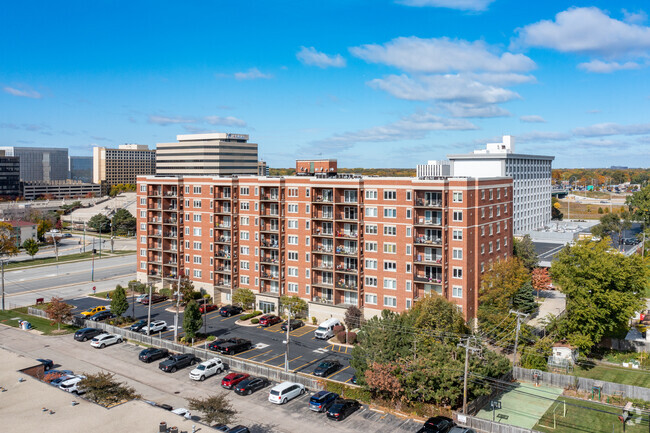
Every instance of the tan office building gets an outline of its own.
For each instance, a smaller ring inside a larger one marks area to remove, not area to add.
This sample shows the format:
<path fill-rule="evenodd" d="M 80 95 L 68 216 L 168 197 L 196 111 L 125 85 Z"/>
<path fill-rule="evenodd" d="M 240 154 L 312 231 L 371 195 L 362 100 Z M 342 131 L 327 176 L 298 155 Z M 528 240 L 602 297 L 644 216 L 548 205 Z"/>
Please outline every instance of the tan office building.
<path fill-rule="evenodd" d="M 205 134 L 177 135 L 178 142 L 172 143 L 158 143 L 156 151 L 156 175 L 182 175 L 186 176 L 209 175 L 230 175 L 235 174 L 258 175 L 258 144 L 248 142 L 249 136 L 245 134 L 219 133 L 209 133 Z"/>
<path fill-rule="evenodd" d="M 138 175 L 154 175 L 156 172 L 156 154 L 154 150 L 149 150 L 148 146 L 135 144 L 124 144 L 115 149 L 100 147 L 94 147 L 93 152 L 93 183 L 101 183 L 105 193 L 112 185 L 125 184 L 135 184 Z"/>

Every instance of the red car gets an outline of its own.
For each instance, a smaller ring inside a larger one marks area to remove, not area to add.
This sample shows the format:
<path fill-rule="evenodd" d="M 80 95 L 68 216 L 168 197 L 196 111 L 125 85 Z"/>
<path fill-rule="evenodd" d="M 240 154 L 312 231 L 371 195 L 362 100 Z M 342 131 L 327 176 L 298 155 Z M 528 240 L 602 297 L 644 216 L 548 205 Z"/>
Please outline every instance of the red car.
<path fill-rule="evenodd" d="M 201 314 L 210 312 L 218 309 L 219 307 L 213 304 L 209 304 L 207 305 L 200 305 L 199 309 L 201 313 Z"/>
<path fill-rule="evenodd" d="M 260 325 L 264 327 L 272 326 L 278 323 L 282 322 L 282 318 L 278 316 L 270 314 L 269 315 L 265 315 L 260 317 L 259 322 Z"/>
<path fill-rule="evenodd" d="M 231 389 L 236 385 L 251 376 L 249 374 L 239 373 L 230 373 L 223 378 L 221 384 L 222 388 Z"/>

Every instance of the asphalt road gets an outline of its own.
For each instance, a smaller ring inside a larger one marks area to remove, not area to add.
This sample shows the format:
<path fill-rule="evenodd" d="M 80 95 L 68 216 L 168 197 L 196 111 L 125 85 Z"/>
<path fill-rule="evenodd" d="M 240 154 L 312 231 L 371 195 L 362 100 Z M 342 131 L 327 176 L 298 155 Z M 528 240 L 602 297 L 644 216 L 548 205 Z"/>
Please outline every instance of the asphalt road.
<path fill-rule="evenodd" d="M 409 419 L 402 419 L 369 409 L 366 405 L 341 422 L 330 421 L 322 414 L 312 412 L 307 408 L 311 392 L 280 406 L 268 402 L 268 387 L 249 396 L 239 396 L 230 391 L 224 391 L 219 385 L 224 374 L 216 375 L 202 382 L 191 381 L 188 377 L 189 367 L 174 373 L 164 373 L 158 369 L 158 362 L 145 364 L 138 361 L 137 355 L 142 348 L 128 343 L 110 346 L 103 349 L 93 349 L 89 343 L 75 342 L 71 335 L 55 336 L 42 336 L 31 332 L 0 326 L 0 347 L 31 358 L 46 358 L 54 360 L 56 368 L 69 369 L 79 374 L 104 371 L 114 373 L 117 380 L 134 387 L 143 399 L 171 405 L 175 407 L 187 407 L 187 399 L 224 392 L 238 413 L 236 422 L 248 426 L 252 433 L 283 433 L 305 431 L 312 433 L 351 432 L 402 433 L 418 431 L 422 423 Z M 62 391 L 62 398 L 69 396 Z"/>
<path fill-rule="evenodd" d="M 84 262 L 64 263 L 54 265 L 15 270 L 5 272 L 5 292 L 10 295 L 34 291 L 51 290 L 64 286 L 82 283 L 89 283 L 89 290 L 93 284 L 91 280 L 93 261 L 82 261 Z M 94 260 L 94 280 L 97 281 L 126 275 L 135 276 L 136 266 L 133 254 L 115 257 L 98 259 Z"/>
<path fill-rule="evenodd" d="M 59 242 L 56 252 L 53 246 L 41 246 L 34 258 L 51 258 L 56 256 L 55 252 L 60 256 L 92 251 L 94 242 L 95 247 L 99 252 L 100 246 L 99 238 L 91 235 L 73 235 L 68 238 L 62 238 Z M 135 239 L 125 238 L 115 238 L 113 247 L 114 251 L 128 250 L 132 251 L 136 249 L 136 243 Z M 22 251 L 20 254 L 9 258 L 9 262 L 18 262 L 30 260 L 33 258 Z M 102 236 L 102 252 L 111 251 L 110 239 L 110 234 L 108 237 Z"/>
<path fill-rule="evenodd" d="M 219 338 L 230 338 L 235 337 L 248 339 L 254 344 L 254 348 L 234 356 L 278 367 L 283 367 L 285 362 L 285 347 L 286 333 L 281 330 L 281 324 L 266 328 L 260 326 L 246 327 L 235 324 L 239 316 L 234 316 L 226 318 L 220 316 L 218 310 L 205 314 L 205 329 L 209 335 L 213 335 Z M 335 359 L 341 362 L 342 368 L 327 378 L 342 382 L 350 382 L 355 371 L 350 367 L 351 349 L 338 345 L 329 344 L 327 341 L 314 339 L 315 326 L 306 325 L 290 332 L 289 359 L 289 369 L 310 374 L 321 360 L 328 359 Z M 151 320 L 165 320 L 169 326 L 168 331 L 160 333 L 163 338 L 173 339 L 174 312 L 165 311 L 175 306 L 170 300 L 151 305 Z M 91 297 L 83 297 L 66 301 L 76 307 L 73 313 L 78 313 L 91 307 L 99 305 L 110 305 L 108 300 Z M 132 296 L 129 301 L 130 305 L 134 307 L 136 319 L 147 319 L 148 307 L 133 301 Z M 178 333 L 179 337 L 184 335 L 182 329 L 183 314 L 179 313 L 179 321 L 180 327 Z M 133 311 L 130 307 L 124 315 L 131 315 Z"/>

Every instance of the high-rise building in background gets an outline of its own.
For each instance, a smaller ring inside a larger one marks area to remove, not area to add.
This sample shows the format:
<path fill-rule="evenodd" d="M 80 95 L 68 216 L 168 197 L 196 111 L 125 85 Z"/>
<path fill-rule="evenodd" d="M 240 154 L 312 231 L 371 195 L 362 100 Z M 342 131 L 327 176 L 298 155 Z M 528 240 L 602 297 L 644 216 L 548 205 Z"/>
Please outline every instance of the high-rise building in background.
<path fill-rule="evenodd" d="M 257 171 L 257 175 L 260 176 L 268 176 L 269 174 L 269 168 L 267 165 L 266 161 L 262 160 L 258 161 Z"/>
<path fill-rule="evenodd" d="M 452 168 L 452 176 L 466 176 L 485 177 L 506 176 L 513 178 L 514 233 L 518 235 L 550 225 L 551 215 L 552 163 L 554 156 L 531 155 L 515 153 L 514 137 L 504 135 L 502 143 L 488 143 L 485 149 L 466 154 L 448 155 Z"/>
<path fill-rule="evenodd" d="M 68 148 L 62 148 L 15 147 L 10 146 L 8 147 L 0 147 L 0 150 L 4 150 L 6 156 L 15 156 L 20 158 L 20 179 L 23 181 L 47 181 L 64 180 L 68 179 Z"/>
<path fill-rule="evenodd" d="M 481 275 L 493 261 L 509 257 L 512 246 L 512 179 L 505 177 L 479 179 L 450 177 L 437 179 L 365 177 L 352 175 L 335 175 L 336 162 L 328 161 L 298 161 L 296 171 L 302 176 L 270 177 L 248 176 L 219 177 L 201 176 L 146 176 L 138 178 L 138 257 L 137 274 L 140 281 L 155 283 L 159 287 L 170 287 L 180 276 L 190 279 L 195 287 L 213 296 L 216 302 L 229 302 L 236 288 L 248 288 L 256 294 L 256 307 L 266 312 L 278 312 L 280 295 L 297 295 L 308 302 L 310 318 L 342 317 L 350 304 L 362 307 L 366 316 L 373 316 L 385 309 L 398 312 L 411 308 L 417 299 L 437 293 L 456 304 L 468 319 L 476 316 Z"/>
<path fill-rule="evenodd" d="M 102 147 L 94 147 L 93 152 L 93 183 L 101 183 L 103 192 L 107 193 L 111 186 L 122 184 L 135 184 L 138 175 L 152 175 L 156 173 L 156 155 L 154 150 L 149 150 L 147 145 L 129 144 L 119 145 L 118 149 Z"/>
<path fill-rule="evenodd" d="M 207 175 L 258 174 L 258 144 L 248 142 L 249 136 L 244 134 L 218 133 L 208 133 L 204 134 L 178 135 L 176 143 L 158 143 L 156 150 L 156 175 L 183 175 L 188 176 Z"/>
<path fill-rule="evenodd" d="M 19 157 L 11 156 L 5 156 L 5 151 L 0 150 L 0 197 L 9 199 L 18 197 L 22 195 L 20 177 L 20 166 Z"/>
<path fill-rule="evenodd" d="M 70 179 L 74 181 L 78 181 L 86 183 L 91 183 L 93 180 L 93 156 L 69 156 L 69 169 Z"/>

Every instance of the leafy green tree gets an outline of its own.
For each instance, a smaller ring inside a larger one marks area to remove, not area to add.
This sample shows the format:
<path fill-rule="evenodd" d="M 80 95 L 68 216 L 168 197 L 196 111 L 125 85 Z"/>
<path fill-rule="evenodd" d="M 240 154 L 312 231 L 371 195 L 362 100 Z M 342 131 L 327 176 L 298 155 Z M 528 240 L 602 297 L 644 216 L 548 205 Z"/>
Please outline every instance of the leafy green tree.
<path fill-rule="evenodd" d="M 600 218 L 600 223 L 597 225 L 591 228 L 591 233 L 602 238 L 615 233 L 618 235 L 618 243 L 621 244 L 623 236 L 622 235 L 625 230 L 629 230 L 632 226 L 629 212 L 625 211 L 619 214 L 615 213 L 609 213 Z"/>
<path fill-rule="evenodd" d="M 112 313 L 116 314 L 117 316 L 121 316 L 127 311 L 129 306 L 125 290 L 122 286 L 118 284 L 113 292 L 112 291 L 110 308 Z"/>
<path fill-rule="evenodd" d="M 89 227 L 99 232 L 104 233 L 110 232 L 110 228 L 111 222 L 109 218 L 102 214 L 97 214 L 89 219 L 88 224 Z"/>
<path fill-rule="evenodd" d="M 187 278 L 182 278 L 181 281 L 180 287 L 181 305 L 187 305 L 191 301 L 199 298 L 201 294 L 197 291 L 195 289 L 192 281 Z M 172 284 L 173 294 L 176 295 L 177 287 L 177 283 Z"/>
<path fill-rule="evenodd" d="M 568 338 L 569 342 L 583 350 L 588 349 L 597 344 L 606 336 L 623 334 L 627 329 L 630 318 L 644 306 L 643 296 L 648 284 L 648 267 L 639 255 L 626 256 L 616 252 L 609 252 L 607 242 L 597 242 L 581 241 L 577 245 L 562 249 L 551 267 L 551 274 L 565 295 L 567 313 L 562 322 L 562 337 Z"/>
<path fill-rule="evenodd" d="M 59 330 L 62 323 L 72 318 L 72 311 L 75 307 L 64 302 L 62 298 L 58 297 L 52 297 L 45 310 L 45 312 L 49 319 L 52 320 L 52 324 L 56 323 Z"/>
<path fill-rule="evenodd" d="M 230 424 L 234 422 L 237 412 L 233 407 L 225 393 L 219 393 L 221 394 L 209 396 L 202 398 L 188 398 L 189 410 L 198 411 L 203 414 L 203 420 L 209 424 L 215 423 L 220 424 Z"/>
<path fill-rule="evenodd" d="M 294 317 L 298 317 L 302 315 L 307 312 L 308 308 L 307 302 L 297 296 L 289 296 L 285 295 L 280 298 L 280 310 L 282 311 L 287 308 L 291 311 L 291 315 Z"/>
<path fill-rule="evenodd" d="M 563 214 L 560 209 L 561 209 L 561 205 L 559 201 L 556 197 L 552 197 L 551 213 L 552 219 L 553 220 L 557 220 L 561 221 L 562 220 L 564 215 Z"/>
<path fill-rule="evenodd" d="M 24 248 L 26 253 L 30 255 L 33 259 L 39 250 L 39 246 L 37 242 L 32 238 L 28 238 L 23 244 L 23 248 Z"/>
<path fill-rule="evenodd" d="M 525 282 L 515 294 L 513 298 L 513 308 L 521 312 L 528 314 L 532 312 L 536 309 L 537 305 L 535 299 L 533 291 L 533 287 L 530 280 Z"/>
<path fill-rule="evenodd" d="M 531 271 L 538 266 L 539 260 L 538 255 L 536 251 L 530 235 L 526 234 L 521 240 L 515 238 L 513 244 L 513 252 L 514 256 L 518 258 L 529 271 Z"/>
<path fill-rule="evenodd" d="M 467 334 L 469 330 L 462 315 L 458 310 L 455 305 L 441 296 L 436 295 L 432 296 L 428 296 L 414 303 L 413 308 L 410 310 L 409 315 L 415 328 L 425 330 L 429 335 L 434 334 Z"/>
<path fill-rule="evenodd" d="M 552 346 L 554 342 L 554 338 L 551 335 L 538 340 L 531 346 L 521 346 L 520 353 L 521 367 L 530 369 L 534 369 L 542 371 L 547 371 L 548 367 L 547 360 L 552 354 Z"/>
<path fill-rule="evenodd" d="M 249 289 L 243 288 L 239 288 L 233 293 L 232 300 L 233 304 L 238 305 L 245 309 L 249 309 L 254 305 L 255 301 L 255 294 Z"/>
<path fill-rule="evenodd" d="M 132 184 L 119 184 L 111 186 L 109 193 L 109 196 L 114 197 L 119 194 L 123 192 L 135 192 L 136 190 L 136 185 Z"/>
<path fill-rule="evenodd" d="M 116 381 L 112 373 L 104 372 L 100 372 L 96 374 L 83 373 L 87 377 L 78 384 L 85 392 L 84 397 L 102 406 L 109 407 L 128 401 L 135 399 L 140 398 L 140 395 L 136 393 L 135 389 L 124 383 Z"/>
<path fill-rule="evenodd" d="M 45 234 L 53 228 L 53 226 L 52 222 L 46 219 L 43 219 L 37 222 L 37 236 L 39 240 L 43 241 L 47 240 L 45 238 Z"/>
<path fill-rule="evenodd" d="M 114 233 L 118 235 L 127 235 L 131 233 L 135 233 L 136 229 L 136 219 L 128 210 L 124 209 L 117 210 L 112 219 Z"/>
<path fill-rule="evenodd" d="M 630 211 L 633 215 L 635 219 L 643 221 L 647 227 L 650 227 L 650 185 L 648 185 L 636 192 L 626 198 L 626 203 Z"/>
<path fill-rule="evenodd" d="M 185 307 L 184 311 L 183 324 L 183 328 L 185 332 L 186 337 L 190 339 L 195 338 L 196 334 L 200 329 L 203 324 L 203 319 L 200 311 L 199 306 L 193 299 Z"/>

